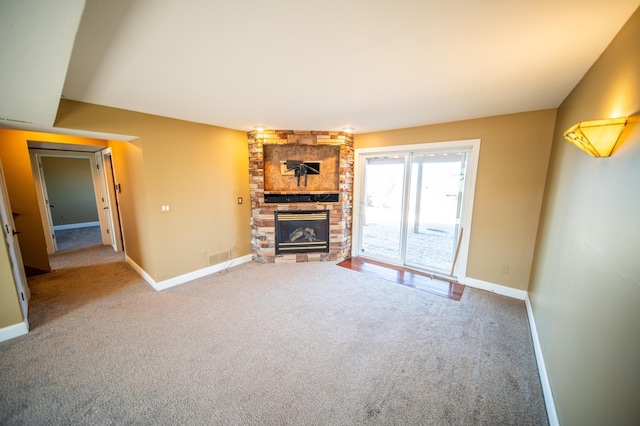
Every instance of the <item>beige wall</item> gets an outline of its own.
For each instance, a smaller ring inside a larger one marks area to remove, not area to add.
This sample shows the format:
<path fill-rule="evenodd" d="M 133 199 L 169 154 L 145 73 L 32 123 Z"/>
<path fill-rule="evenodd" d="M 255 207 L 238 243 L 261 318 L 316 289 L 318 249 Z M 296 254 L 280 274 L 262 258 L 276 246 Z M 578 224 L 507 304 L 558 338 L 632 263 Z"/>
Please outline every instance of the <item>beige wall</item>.
<path fill-rule="evenodd" d="M 101 145 L 99 140 L 50 134 L 0 129 L 0 151 L 10 204 L 13 211 L 20 214 L 15 220 L 16 229 L 22 233 L 18 236 L 23 262 L 27 266 L 45 271 L 50 270 L 43 230 L 36 195 L 28 149 L 28 141 L 48 142 L 87 145 Z M 0 292 L 0 329 L 23 321 L 16 289 L 10 265 L 9 255 L 5 245 L 0 243 Z"/>
<path fill-rule="evenodd" d="M 559 108 L 534 266 L 529 291 L 543 353 L 561 425 L 640 425 L 640 129 L 637 122 L 640 102 L 640 11 L 636 12 L 579 84 Z M 579 121 L 626 115 L 631 117 L 618 145 L 610 158 L 593 158 L 562 139 L 562 131 Z"/>
<path fill-rule="evenodd" d="M 36 194 L 28 148 L 28 141 L 72 144 L 79 145 L 106 146 L 106 141 L 94 139 L 54 134 L 0 129 L 0 156 L 2 160 L 10 202 L 13 210 L 21 215 L 15 219 L 16 229 L 20 231 L 19 240 L 24 265 L 30 267 L 45 271 L 50 271 L 45 239 Z"/>
<path fill-rule="evenodd" d="M 119 158 L 115 158 L 116 173 L 132 177 L 133 185 L 123 185 L 123 222 L 127 254 L 157 281 L 165 280 L 209 266 L 205 254 L 214 254 L 231 249 L 234 257 L 250 254 L 250 217 L 247 134 L 243 132 L 162 117 L 70 101 L 61 101 L 56 124 L 60 127 L 132 135 L 140 138 L 123 152 L 126 156 L 127 167 L 118 164 Z M 136 223 L 136 238 L 129 231 L 129 223 Z M 161 205 L 170 205 L 171 212 L 161 213 Z M 237 204 L 237 197 L 243 197 L 245 201 L 241 206 Z M 135 250 L 129 251 L 129 244 L 136 244 Z"/>
<path fill-rule="evenodd" d="M 99 221 L 90 160 L 86 158 L 48 157 L 42 157 L 42 163 L 49 201 L 52 206 L 51 211 L 53 226 L 59 225 L 74 224 Z"/>
<path fill-rule="evenodd" d="M 117 194 L 121 218 L 121 224 L 126 255 L 145 268 L 153 269 L 153 249 L 148 242 L 151 240 L 151 232 L 147 218 L 147 208 L 146 185 L 142 152 L 139 139 L 131 142 L 109 141 L 109 145 L 112 150 L 115 182 L 120 184 L 121 192 Z"/>
<path fill-rule="evenodd" d="M 366 134 L 355 135 L 355 149 L 363 148 L 481 138 L 481 143 L 467 274 L 468 277 L 525 291 L 528 285 L 537 227 L 556 112 L 554 109 L 530 112 Z M 510 266 L 509 274 L 503 274 L 499 271 L 504 263 Z"/>
<path fill-rule="evenodd" d="M 46 244 L 38 206 L 27 144 L 27 136 L 25 132 L 0 129 L 0 156 L 2 160 L 9 198 L 12 209 L 20 215 L 14 219 L 16 228 L 21 233 L 18 237 L 22 253 L 23 265 L 48 272 L 50 268 L 46 248 Z"/>

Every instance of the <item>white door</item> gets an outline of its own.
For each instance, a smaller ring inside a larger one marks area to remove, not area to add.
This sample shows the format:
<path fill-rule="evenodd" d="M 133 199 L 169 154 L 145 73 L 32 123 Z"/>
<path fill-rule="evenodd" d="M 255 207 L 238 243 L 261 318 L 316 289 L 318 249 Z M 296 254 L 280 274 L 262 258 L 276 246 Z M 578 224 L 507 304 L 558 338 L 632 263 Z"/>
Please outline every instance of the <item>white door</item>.
<path fill-rule="evenodd" d="M 103 244 L 110 245 L 117 251 L 117 247 L 115 243 L 113 229 L 113 225 L 109 211 L 109 202 L 104 173 L 103 159 L 101 152 L 94 153 L 96 166 L 95 175 L 97 178 L 99 191 L 96 194 L 98 201 L 97 205 L 101 224 L 107 225 L 102 229 L 103 235 Z"/>
<path fill-rule="evenodd" d="M 112 160 L 111 148 L 108 148 L 94 154 L 95 156 L 99 178 L 101 192 L 102 206 L 102 210 L 105 215 L 106 222 L 108 225 L 107 231 L 109 235 L 109 243 L 113 248 L 115 252 L 123 251 L 117 196 L 115 189 L 115 181 Z"/>
<path fill-rule="evenodd" d="M 51 209 L 56 207 L 50 205 L 44 173 L 42 164 L 41 155 L 30 150 L 30 154 L 34 181 L 36 188 L 36 193 L 40 209 L 42 222 L 47 246 L 47 254 L 54 254 L 57 250 L 57 244 L 55 239 L 55 235 Z"/>
<path fill-rule="evenodd" d="M 5 181 L 1 163 L 0 164 L 0 213 L 5 243 L 7 244 L 13 274 L 19 298 L 24 321 L 28 329 L 28 302 L 30 298 L 30 292 L 28 287 L 21 256 L 18 238 L 19 231 L 16 230 L 10 205 Z"/>

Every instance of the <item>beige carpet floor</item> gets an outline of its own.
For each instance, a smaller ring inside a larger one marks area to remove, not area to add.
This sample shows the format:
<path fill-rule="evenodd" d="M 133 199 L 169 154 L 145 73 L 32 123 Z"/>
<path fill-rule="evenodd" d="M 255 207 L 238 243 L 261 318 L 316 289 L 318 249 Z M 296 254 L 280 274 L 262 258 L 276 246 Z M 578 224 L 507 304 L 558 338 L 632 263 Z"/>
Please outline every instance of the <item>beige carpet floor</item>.
<path fill-rule="evenodd" d="M 467 287 L 460 303 L 374 278 L 329 263 L 279 264 L 249 263 L 157 293 L 108 247 L 93 247 L 79 251 L 53 255 L 53 273 L 31 278 L 30 334 L 0 344 L 0 424 L 127 424 L 314 425 L 547 425 L 545 408 L 523 302 Z"/>
<path fill-rule="evenodd" d="M 92 226 L 90 227 L 75 228 L 55 231 L 55 235 L 57 248 L 58 251 L 76 250 L 98 245 L 102 245 L 102 239 L 99 226 Z"/>

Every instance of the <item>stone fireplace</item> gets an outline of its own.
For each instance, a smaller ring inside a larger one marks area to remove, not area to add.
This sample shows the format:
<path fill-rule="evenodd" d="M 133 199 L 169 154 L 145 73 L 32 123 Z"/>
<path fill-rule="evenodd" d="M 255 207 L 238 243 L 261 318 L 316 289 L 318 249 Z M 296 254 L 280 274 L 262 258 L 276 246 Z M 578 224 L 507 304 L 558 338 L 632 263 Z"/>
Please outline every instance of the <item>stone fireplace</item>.
<path fill-rule="evenodd" d="M 352 135 L 345 132 L 264 130 L 248 132 L 250 186 L 252 214 L 251 218 L 253 259 L 262 263 L 285 262 L 304 262 L 312 260 L 341 261 L 350 256 L 352 241 L 351 236 L 354 156 Z M 304 225 L 304 215 L 310 215 L 306 219 L 323 217 L 328 219 L 328 241 L 323 243 L 317 233 L 323 230 L 319 224 L 312 226 Z"/>

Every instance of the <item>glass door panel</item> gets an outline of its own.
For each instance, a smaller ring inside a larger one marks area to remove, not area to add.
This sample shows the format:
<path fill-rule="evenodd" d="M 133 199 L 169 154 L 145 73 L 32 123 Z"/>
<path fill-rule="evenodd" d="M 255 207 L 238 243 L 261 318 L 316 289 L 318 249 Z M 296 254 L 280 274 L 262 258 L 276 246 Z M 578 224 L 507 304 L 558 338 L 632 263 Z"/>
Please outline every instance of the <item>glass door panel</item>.
<path fill-rule="evenodd" d="M 363 256 L 382 260 L 394 263 L 402 263 L 403 241 L 403 219 L 405 192 L 406 155 L 391 155 L 387 156 L 372 156 L 364 159 L 364 178 L 361 237 L 360 251 Z"/>
<path fill-rule="evenodd" d="M 409 204 L 407 214 L 406 253 L 404 262 L 407 266 L 447 274 L 451 274 L 458 241 L 466 156 L 464 152 L 418 153 L 413 155 L 411 167 L 411 183 L 409 193 Z"/>

